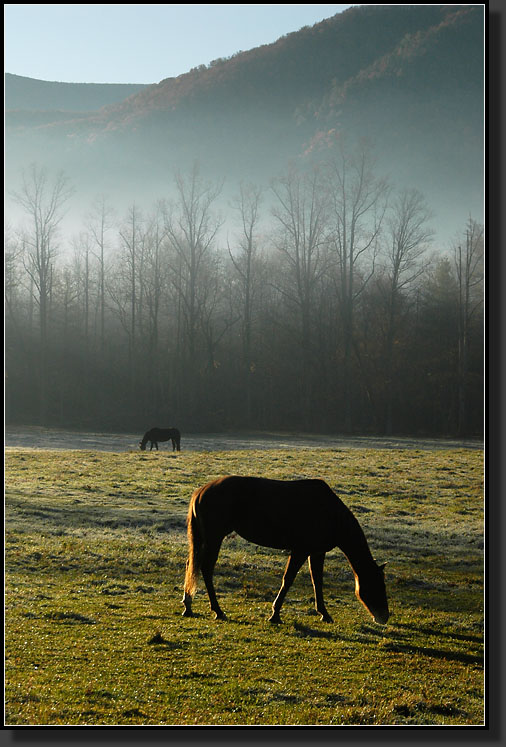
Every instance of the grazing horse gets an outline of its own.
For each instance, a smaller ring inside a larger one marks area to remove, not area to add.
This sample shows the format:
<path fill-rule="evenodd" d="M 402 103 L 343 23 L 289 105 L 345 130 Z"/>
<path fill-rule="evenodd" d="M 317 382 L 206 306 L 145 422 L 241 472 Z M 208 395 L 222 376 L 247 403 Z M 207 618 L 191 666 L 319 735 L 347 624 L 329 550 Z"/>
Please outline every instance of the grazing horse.
<path fill-rule="evenodd" d="M 154 445 L 158 451 L 158 442 L 163 442 L 171 440 L 173 449 L 174 450 L 180 451 L 180 440 L 181 438 L 179 429 L 173 428 L 164 429 L 158 428 L 152 428 L 144 434 L 143 439 L 139 442 L 141 450 L 146 450 L 146 445 L 149 440 L 151 442 L 150 449 L 151 451 Z"/>
<path fill-rule="evenodd" d="M 218 619 L 226 618 L 217 601 L 212 576 L 223 538 L 233 531 L 252 543 L 273 548 L 288 550 L 290 554 L 280 589 L 272 605 L 271 622 L 279 623 L 281 605 L 302 564 L 308 559 L 314 591 L 316 609 L 323 621 L 333 622 L 324 604 L 322 588 L 325 553 L 338 546 L 346 556 L 355 575 L 355 594 L 378 624 L 386 624 L 389 614 L 384 578 L 384 565 L 377 565 L 371 554 L 365 535 L 354 515 L 323 480 L 309 479 L 286 481 L 244 476 L 226 476 L 217 479 L 194 491 L 189 506 L 187 521 L 189 549 L 184 586 L 184 616 L 192 616 L 192 598 L 196 590 L 198 571 L 202 572 L 211 607 Z"/>

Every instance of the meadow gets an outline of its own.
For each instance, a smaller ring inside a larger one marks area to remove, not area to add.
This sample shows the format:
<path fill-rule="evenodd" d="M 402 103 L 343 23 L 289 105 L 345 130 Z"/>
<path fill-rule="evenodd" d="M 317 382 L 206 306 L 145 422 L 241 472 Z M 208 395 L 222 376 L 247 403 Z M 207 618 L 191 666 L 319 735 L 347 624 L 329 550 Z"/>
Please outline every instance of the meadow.
<path fill-rule="evenodd" d="M 315 448 L 209 452 L 108 452 L 73 450 L 44 450 L 7 447 L 5 457 L 5 651 L 5 725 L 200 725 L 287 725 L 334 726 L 357 725 L 484 725 L 484 547 L 483 453 L 471 450 L 343 449 Z M 386 626 L 376 625 L 355 597 L 352 570 L 339 548 L 326 555 L 324 593 L 334 623 L 323 623 L 315 612 L 308 566 L 300 570 L 283 606 L 281 626 L 266 621 L 286 563 L 286 553 L 252 545 L 233 534 L 224 541 L 215 574 L 217 593 L 228 620 L 214 620 L 202 583 L 194 601 L 194 618 L 182 618 L 182 587 L 187 548 L 185 521 L 188 503 L 193 489 L 223 474 L 249 474 L 284 479 L 319 477 L 325 479 L 357 516 L 377 562 L 387 561 L 386 580 L 391 616 Z"/>

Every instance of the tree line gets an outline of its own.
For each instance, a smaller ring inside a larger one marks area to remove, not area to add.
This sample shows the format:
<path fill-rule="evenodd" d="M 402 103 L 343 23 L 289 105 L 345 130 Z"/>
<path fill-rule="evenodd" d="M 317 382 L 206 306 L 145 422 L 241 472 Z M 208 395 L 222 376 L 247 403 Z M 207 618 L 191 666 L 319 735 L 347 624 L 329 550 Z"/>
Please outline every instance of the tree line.
<path fill-rule="evenodd" d="M 5 286 L 6 422 L 97 429 L 143 431 L 152 426 L 178 426 L 181 430 L 268 429 L 326 432 L 479 436 L 483 427 L 483 227 L 470 217 L 466 225 L 456 227 L 456 240 L 445 254 L 435 249 L 430 213 L 424 196 L 415 189 L 396 191 L 375 171 L 373 155 L 364 147 L 349 152 L 342 148 L 324 163 L 303 169 L 291 166 L 266 189 L 242 183 L 228 208 L 226 233 L 217 207 L 223 184 L 204 178 L 197 166 L 174 177 L 171 197 L 157 202 L 148 213 L 133 205 L 118 219 L 105 197 L 97 197 L 84 219 L 82 232 L 70 238 L 61 235 L 61 222 L 73 188 L 63 174 L 53 176 L 36 164 L 23 173 L 20 189 L 12 195 L 26 216 L 20 229 L 8 225 L 5 248 Z"/>

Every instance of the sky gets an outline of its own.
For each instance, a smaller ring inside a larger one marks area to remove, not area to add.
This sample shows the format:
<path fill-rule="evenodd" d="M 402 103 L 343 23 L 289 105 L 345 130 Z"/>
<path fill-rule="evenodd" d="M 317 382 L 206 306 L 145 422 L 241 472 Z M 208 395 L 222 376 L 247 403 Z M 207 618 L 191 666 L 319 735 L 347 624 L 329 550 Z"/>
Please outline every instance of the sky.
<path fill-rule="evenodd" d="M 275 41 L 282 36 L 318 22 L 352 6 L 349 5 L 287 4 L 278 5 L 188 4 L 137 5 L 133 4 L 4 4 L 4 72 L 42 80 L 81 83 L 128 83 L 149 84 L 185 73 L 194 67 Z"/>

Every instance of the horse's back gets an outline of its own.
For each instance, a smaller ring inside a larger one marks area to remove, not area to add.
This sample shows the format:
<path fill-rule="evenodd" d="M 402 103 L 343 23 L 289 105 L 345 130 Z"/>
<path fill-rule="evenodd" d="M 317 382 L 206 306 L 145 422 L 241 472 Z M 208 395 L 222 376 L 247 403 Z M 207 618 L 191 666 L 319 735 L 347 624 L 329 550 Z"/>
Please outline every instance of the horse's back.
<path fill-rule="evenodd" d="M 230 475 L 215 479 L 196 491 L 195 494 L 200 494 L 202 499 L 216 500 L 216 496 L 227 496 L 229 499 L 243 503 L 245 498 L 253 499 L 267 504 L 273 499 L 277 502 L 293 507 L 298 504 L 307 504 L 309 497 L 320 505 L 332 504 L 340 500 L 323 479 L 316 479 L 280 480 L 258 477 Z"/>
<path fill-rule="evenodd" d="M 172 438 L 180 438 L 180 433 L 178 429 L 174 428 L 162 428 L 154 427 L 149 430 L 145 435 L 149 440 L 158 441 L 164 441 L 168 440 Z"/>

